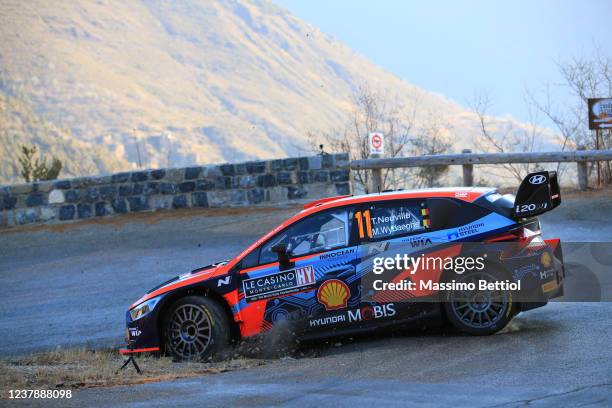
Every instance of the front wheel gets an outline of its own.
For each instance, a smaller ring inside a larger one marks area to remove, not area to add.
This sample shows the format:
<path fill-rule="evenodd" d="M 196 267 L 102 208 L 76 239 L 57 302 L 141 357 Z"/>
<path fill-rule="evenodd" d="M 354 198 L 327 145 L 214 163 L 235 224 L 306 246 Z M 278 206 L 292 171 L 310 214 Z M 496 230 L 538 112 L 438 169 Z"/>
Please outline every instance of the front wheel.
<path fill-rule="evenodd" d="M 462 332 L 473 335 L 488 335 L 498 332 L 508 324 L 514 316 L 512 291 L 508 290 L 479 290 L 479 281 L 484 280 L 488 282 L 493 282 L 503 280 L 496 271 L 480 271 L 462 275 L 456 280 L 458 284 L 474 284 L 476 289 L 464 289 L 448 291 L 444 299 L 444 306 L 446 315 L 453 326 Z"/>
<path fill-rule="evenodd" d="M 172 304 L 165 316 L 163 328 L 164 334 L 164 342 L 166 349 L 171 355 L 180 360 L 202 360 L 210 358 L 224 350 L 230 343 L 230 327 L 227 315 L 218 303 L 210 298 L 198 296 L 189 296 L 180 299 Z"/>

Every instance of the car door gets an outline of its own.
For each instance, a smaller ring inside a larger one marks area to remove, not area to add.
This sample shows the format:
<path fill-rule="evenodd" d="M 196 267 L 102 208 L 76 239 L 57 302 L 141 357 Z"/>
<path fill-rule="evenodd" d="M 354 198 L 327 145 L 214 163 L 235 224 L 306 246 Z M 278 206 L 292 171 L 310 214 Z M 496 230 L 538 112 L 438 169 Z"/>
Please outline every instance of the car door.
<path fill-rule="evenodd" d="M 298 221 L 282 230 L 264 243 L 256 251 L 256 255 L 250 256 L 252 265 L 246 264 L 239 274 L 240 278 L 239 290 L 246 306 L 243 315 L 248 315 L 246 308 L 256 311 L 259 316 L 262 331 L 269 330 L 274 326 L 289 323 L 291 330 L 299 333 L 332 329 L 328 324 L 323 324 L 317 319 L 324 318 L 327 313 L 347 308 L 359 299 L 354 280 L 357 255 L 353 226 L 354 209 L 350 206 L 321 211 Z M 284 265 L 279 262 L 279 254 L 272 249 L 278 248 L 279 244 L 286 246 L 289 263 Z"/>
<path fill-rule="evenodd" d="M 363 204 L 355 210 L 361 256 L 356 274 L 361 277 L 364 296 L 363 305 L 369 307 L 369 319 L 361 318 L 363 325 L 372 324 L 378 325 L 411 318 L 428 311 L 429 306 L 413 302 L 420 292 L 401 289 L 382 289 L 381 283 L 399 283 L 403 281 L 412 281 L 423 276 L 421 274 L 411 275 L 412 264 L 409 260 L 410 267 L 404 268 L 405 263 L 398 264 L 395 260 L 399 255 L 403 260 L 404 256 L 416 258 L 429 251 L 433 251 L 438 244 L 435 238 L 435 233 L 432 229 L 427 199 L 413 199 L 383 200 Z M 391 266 L 380 267 L 383 261 L 392 258 L 394 261 Z"/>

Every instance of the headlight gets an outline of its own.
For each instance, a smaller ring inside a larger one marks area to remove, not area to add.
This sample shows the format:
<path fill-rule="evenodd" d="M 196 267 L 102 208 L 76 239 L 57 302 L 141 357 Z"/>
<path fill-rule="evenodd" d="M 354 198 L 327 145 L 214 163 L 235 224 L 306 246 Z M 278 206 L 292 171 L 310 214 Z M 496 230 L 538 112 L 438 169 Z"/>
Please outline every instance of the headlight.
<path fill-rule="evenodd" d="M 130 314 L 132 321 L 137 320 L 145 316 L 151 312 L 159 301 L 161 297 L 156 297 L 142 303 L 131 310 L 130 309 Z"/>

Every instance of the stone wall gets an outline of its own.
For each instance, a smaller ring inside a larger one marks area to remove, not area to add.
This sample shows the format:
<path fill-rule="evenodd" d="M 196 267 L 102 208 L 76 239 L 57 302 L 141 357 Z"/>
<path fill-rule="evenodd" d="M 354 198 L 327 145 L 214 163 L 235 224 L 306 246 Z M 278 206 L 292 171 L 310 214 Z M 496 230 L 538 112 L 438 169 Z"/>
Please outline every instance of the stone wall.
<path fill-rule="evenodd" d="M 31 224 L 71 222 L 77 220 L 146 211 L 170 210 L 186 208 L 227 207 L 241 207 L 259 205 L 275 205 L 298 200 L 309 200 L 336 195 L 350 194 L 348 154 L 327 155 L 230 164 L 135 171 L 97 177 L 88 177 L 5 186 L 0 186 L 0 228 Z"/>

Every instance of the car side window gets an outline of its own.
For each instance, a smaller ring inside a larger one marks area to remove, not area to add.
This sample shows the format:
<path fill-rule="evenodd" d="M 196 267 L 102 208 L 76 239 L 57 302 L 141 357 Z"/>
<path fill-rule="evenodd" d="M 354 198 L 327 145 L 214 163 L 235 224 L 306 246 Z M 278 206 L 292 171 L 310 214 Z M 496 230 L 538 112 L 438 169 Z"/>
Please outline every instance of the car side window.
<path fill-rule="evenodd" d="M 342 209 L 332 210 L 312 215 L 291 225 L 264 244 L 260 253 L 259 264 L 264 264 L 277 261 L 277 254 L 271 250 L 275 245 L 283 243 L 287 245 L 292 257 L 305 255 L 343 247 L 348 245 L 350 230 L 350 217 L 353 212 L 345 208 Z"/>
<path fill-rule="evenodd" d="M 256 248 L 243 258 L 240 264 L 240 268 L 243 269 L 250 268 L 258 265 L 259 255 L 260 248 Z"/>
<path fill-rule="evenodd" d="M 487 215 L 489 211 L 476 205 L 449 198 L 432 198 L 427 200 L 427 205 L 431 222 L 431 228 L 437 230 L 442 229 L 455 228 L 472 222 Z"/>
<path fill-rule="evenodd" d="M 359 238 L 365 241 L 374 241 L 392 238 L 394 237 L 424 232 L 430 229 L 429 219 L 429 215 L 425 200 L 395 200 L 393 201 L 383 201 L 375 203 L 363 208 L 355 213 Z"/>

